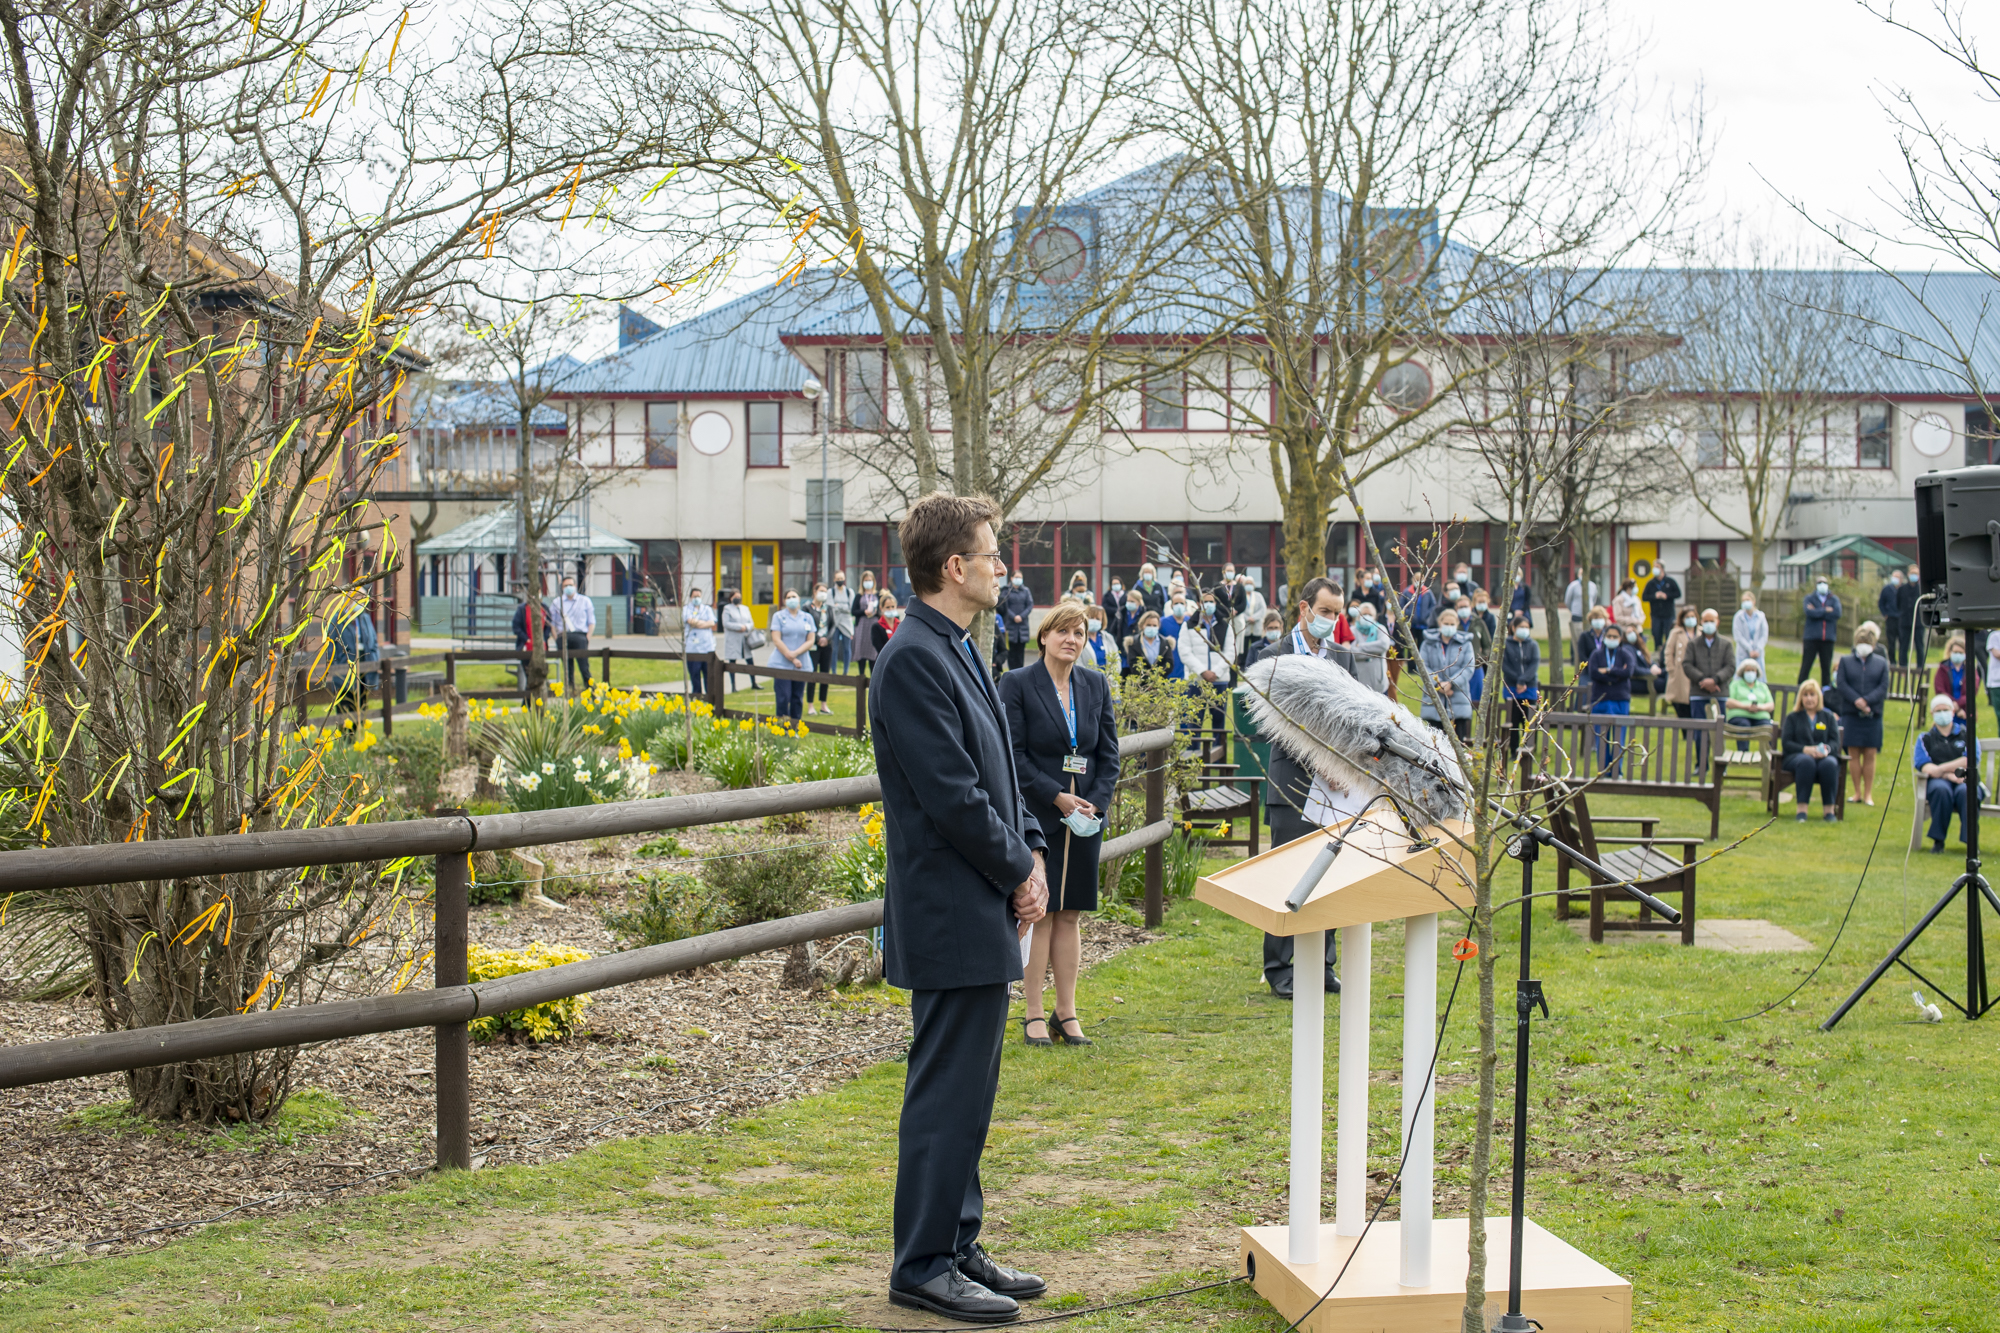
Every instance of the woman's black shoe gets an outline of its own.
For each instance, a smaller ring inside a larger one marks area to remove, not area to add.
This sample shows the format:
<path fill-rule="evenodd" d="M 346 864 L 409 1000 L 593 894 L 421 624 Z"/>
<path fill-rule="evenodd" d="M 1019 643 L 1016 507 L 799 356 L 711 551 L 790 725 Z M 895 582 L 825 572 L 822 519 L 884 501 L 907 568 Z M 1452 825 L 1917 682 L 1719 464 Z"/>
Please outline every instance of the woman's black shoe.
<path fill-rule="evenodd" d="M 1057 1026 L 1056 1030 L 1065 1044 L 1075 1046 L 1087 1046 L 1095 1043 L 1083 1034 L 1082 1026 L 1078 1018 L 1073 1015 L 1068 1017 L 1057 1016 L 1055 1021 Z M 1075 1024 L 1078 1032 L 1073 1036 L 1069 1033 L 1067 1025 Z"/>
<path fill-rule="evenodd" d="M 1024 1017 L 1022 1021 L 1024 1042 L 1028 1045 L 1045 1047 L 1052 1046 L 1055 1042 L 1048 1036 L 1036 1037 L 1028 1033 L 1028 1024 L 1035 1022 L 1043 1022 L 1046 1030 L 1047 1018 L 1038 1017 L 1032 1018 Z"/>

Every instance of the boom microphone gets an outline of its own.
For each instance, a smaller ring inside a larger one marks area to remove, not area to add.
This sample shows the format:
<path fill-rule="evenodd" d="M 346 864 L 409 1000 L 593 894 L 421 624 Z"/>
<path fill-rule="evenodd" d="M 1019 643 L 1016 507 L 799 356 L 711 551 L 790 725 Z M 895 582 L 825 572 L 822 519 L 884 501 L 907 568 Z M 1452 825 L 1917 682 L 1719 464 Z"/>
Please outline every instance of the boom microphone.
<path fill-rule="evenodd" d="M 1246 670 L 1239 694 L 1259 734 L 1269 738 L 1294 759 L 1335 787 L 1361 795 L 1384 790 L 1422 823 L 1433 823 L 1465 817 L 1466 789 L 1456 758 L 1441 736 L 1390 699 L 1360 684 L 1337 663 L 1303 653 L 1264 656 Z"/>

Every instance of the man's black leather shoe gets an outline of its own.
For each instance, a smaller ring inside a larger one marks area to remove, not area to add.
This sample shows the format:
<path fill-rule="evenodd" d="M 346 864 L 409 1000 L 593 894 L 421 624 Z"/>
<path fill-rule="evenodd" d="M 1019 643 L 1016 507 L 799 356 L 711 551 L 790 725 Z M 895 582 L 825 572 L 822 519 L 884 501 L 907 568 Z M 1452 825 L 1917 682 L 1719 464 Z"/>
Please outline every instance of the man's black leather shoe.
<path fill-rule="evenodd" d="M 901 1306 L 921 1309 L 967 1323 L 996 1324 L 1012 1322 L 1019 1318 L 1019 1306 L 1012 1298 L 997 1294 L 978 1282 L 964 1276 L 954 1264 L 937 1277 L 917 1288 L 909 1289 L 889 1288 L 891 1303 Z"/>
<path fill-rule="evenodd" d="M 1340 978 L 1329 970 L 1325 977 L 1325 992 L 1331 994 L 1339 994 L 1341 990 Z"/>
<path fill-rule="evenodd" d="M 996 1264 L 977 1241 L 967 1251 L 957 1256 L 956 1265 L 963 1275 L 996 1293 L 1017 1300 L 1032 1299 L 1044 1295 L 1048 1288 L 1040 1276 Z"/>
<path fill-rule="evenodd" d="M 1289 976 L 1278 980 L 1268 979 L 1271 991 L 1275 998 L 1286 1000 L 1292 999 L 1294 994 L 1293 981 Z"/>

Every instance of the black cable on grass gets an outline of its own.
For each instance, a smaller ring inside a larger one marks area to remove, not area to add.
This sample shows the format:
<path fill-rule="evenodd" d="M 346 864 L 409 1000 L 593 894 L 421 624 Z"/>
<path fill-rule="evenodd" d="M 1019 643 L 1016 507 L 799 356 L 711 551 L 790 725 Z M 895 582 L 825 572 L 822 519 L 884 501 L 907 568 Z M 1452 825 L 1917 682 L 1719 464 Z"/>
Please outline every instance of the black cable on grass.
<path fill-rule="evenodd" d="M 1145 1297 L 1139 1297 L 1008 1322 L 1004 1327 L 1013 1328 L 1064 1321 L 1113 1310 L 1175 1299 L 1199 1292 L 1233 1285 L 1245 1281 L 1245 1275 L 1238 1276 Z M 852 1322 L 788 1326 L 772 1333 L 812 1333 L 816 1331 L 842 1331 L 864 1333 L 940 1333 L 939 1326 L 874 1326 Z M 764 1330 L 734 1329 L 705 1330 L 704 1333 L 765 1333 Z"/>
<path fill-rule="evenodd" d="M 1753 1012 L 1722 1020 L 1726 1023 L 1738 1023 L 1761 1016 L 1785 1004 L 1803 990 L 1825 966 L 1838 944 L 1854 910 L 1894 802 L 1894 795 L 1901 769 L 1899 765 L 1892 773 L 1889 793 L 1881 802 L 1881 815 L 1864 864 L 1834 937 L 1807 975 L 1783 996 Z M 1910 732 L 1920 708 L 1914 704 L 1909 714 L 1904 735 L 1899 743 L 1899 749 L 1907 749 Z M 1977 798 L 1978 775 L 1975 767 L 1972 777 L 1974 785 L 1973 799 Z"/>

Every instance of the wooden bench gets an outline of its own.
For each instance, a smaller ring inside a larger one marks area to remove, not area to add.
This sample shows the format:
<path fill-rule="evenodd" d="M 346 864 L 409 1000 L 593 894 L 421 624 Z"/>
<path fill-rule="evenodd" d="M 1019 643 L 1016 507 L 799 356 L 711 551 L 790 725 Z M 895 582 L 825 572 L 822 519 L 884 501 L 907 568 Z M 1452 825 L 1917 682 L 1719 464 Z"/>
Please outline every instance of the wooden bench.
<path fill-rule="evenodd" d="M 1602 944 L 1605 931 L 1679 932 L 1683 946 L 1693 945 L 1696 913 L 1696 854 L 1701 838 L 1654 836 L 1657 817 L 1591 817 L 1583 790 L 1557 779 L 1544 779 L 1540 786 L 1555 838 L 1602 865 L 1614 878 L 1606 879 L 1557 849 L 1556 919 L 1569 920 L 1576 893 L 1569 888 L 1572 869 L 1589 884 L 1589 939 Z M 1627 881 L 1657 898 L 1678 895 L 1681 920 L 1677 926 L 1655 916 L 1642 902 L 1636 918 L 1606 918 L 1606 899 L 1634 900 L 1622 885 Z M 1639 825 L 1638 838 L 1603 838 L 1596 833 L 1599 826 Z M 1679 860 L 1662 848 L 1680 848 Z"/>
<path fill-rule="evenodd" d="M 1935 671 L 1934 667 L 1920 668 L 1913 665 L 1891 665 L 1888 670 L 1888 700 L 1924 705 L 1928 703 Z"/>
<path fill-rule="evenodd" d="M 1723 725 L 1722 720 L 1596 714 L 1544 713 L 1525 742 L 1540 771 L 1573 783 L 1589 780 L 1594 791 L 1606 794 L 1671 797 L 1697 800 L 1711 811 L 1709 839 L 1719 836 L 1721 779 L 1712 760 Z"/>
<path fill-rule="evenodd" d="M 1202 764 L 1201 785 L 1181 793 L 1179 803 L 1184 821 L 1199 824 L 1219 824 L 1225 831 L 1224 836 L 1204 838 L 1210 847 L 1245 847 L 1249 856 L 1257 856 L 1260 850 L 1261 788 L 1266 779 L 1260 775 L 1240 775 L 1237 764 Z M 1248 837 L 1233 837 L 1233 820 L 1247 817 Z"/>

